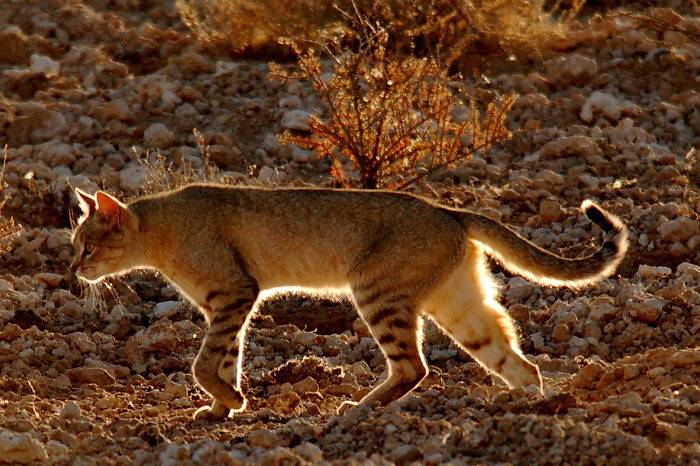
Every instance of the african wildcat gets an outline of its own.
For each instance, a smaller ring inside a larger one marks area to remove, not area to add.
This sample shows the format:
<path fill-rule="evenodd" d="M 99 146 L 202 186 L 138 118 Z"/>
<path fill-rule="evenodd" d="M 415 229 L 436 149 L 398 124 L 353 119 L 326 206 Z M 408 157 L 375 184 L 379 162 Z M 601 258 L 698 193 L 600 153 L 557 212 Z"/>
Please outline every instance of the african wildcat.
<path fill-rule="evenodd" d="M 585 258 L 566 259 L 541 249 L 501 223 L 476 213 L 443 207 L 412 195 L 380 191 L 308 189 L 268 189 L 211 185 L 191 185 L 180 189 L 142 198 L 127 205 L 100 191 L 94 197 L 76 189 L 84 213 L 73 235 L 76 254 L 70 268 L 85 280 L 92 281 L 138 268 L 157 269 L 201 310 L 210 326 L 192 369 L 197 382 L 214 398 L 212 406 L 199 409 L 195 416 L 225 417 L 231 409 L 244 410 L 246 402 L 239 385 L 241 366 L 240 350 L 251 311 L 261 290 L 279 287 L 298 286 L 313 290 L 347 290 L 388 360 L 388 377 L 359 402 L 386 404 L 403 396 L 421 381 L 428 371 L 421 350 L 421 313 L 426 313 L 474 358 L 511 386 L 542 385 L 538 368 L 522 356 L 511 319 L 497 301 L 497 289 L 485 264 L 484 250 L 499 259 L 507 269 L 547 285 L 580 287 L 612 274 L 627 249 L 627 232 L 620 220 L 587 200 L 580 207 L 607 235 L 600 250 Z M 341 411 L 353 404 L 346 401 Z"/>

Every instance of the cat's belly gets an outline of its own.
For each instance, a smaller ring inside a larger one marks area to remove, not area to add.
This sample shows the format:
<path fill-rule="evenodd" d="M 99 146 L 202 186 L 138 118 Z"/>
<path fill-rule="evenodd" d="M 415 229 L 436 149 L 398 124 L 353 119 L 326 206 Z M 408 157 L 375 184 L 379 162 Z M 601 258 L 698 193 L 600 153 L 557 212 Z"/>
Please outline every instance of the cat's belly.
<path fill-rule="evenodd" d="M 263 289 L 282 287 L 298 287 L 316 289 L 324 289 L 328 288 L 335 289 L 348 287 L 347 262 L 344 258 L 334 254 L 304 254 L 304 251 L 290 251 L 286 256 L 281 255 L 266 261 L 263 267 L 259 267 L 258 274 L 259 286 Z"/>

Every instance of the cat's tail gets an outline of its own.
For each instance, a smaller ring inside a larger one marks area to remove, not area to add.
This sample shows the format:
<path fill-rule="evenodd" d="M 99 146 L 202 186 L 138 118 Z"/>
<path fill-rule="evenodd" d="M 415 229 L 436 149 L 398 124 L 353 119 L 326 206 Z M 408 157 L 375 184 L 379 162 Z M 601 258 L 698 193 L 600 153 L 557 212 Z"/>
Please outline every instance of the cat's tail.
<path fill-rule="evenodd" d="M 603 244 L 596 252 L 582 258 L 565 258 L 552 253 L 529 241 L 507 226 L 497 221 L 476 213 L 454 209 L 442 208 L 445 212 L 462 222 L 469 238 L 483 245 L 487 253 L 500 261 L 506 269 L 539 283 L 555 286 L 581 287 L 595 282 L 612 274 L 623 259 L 628 247 L 628 232 L 621 220 L 588 199 L 581 204 L 581 209 L 589 219 L 604 231 L 605 237 Z"/>

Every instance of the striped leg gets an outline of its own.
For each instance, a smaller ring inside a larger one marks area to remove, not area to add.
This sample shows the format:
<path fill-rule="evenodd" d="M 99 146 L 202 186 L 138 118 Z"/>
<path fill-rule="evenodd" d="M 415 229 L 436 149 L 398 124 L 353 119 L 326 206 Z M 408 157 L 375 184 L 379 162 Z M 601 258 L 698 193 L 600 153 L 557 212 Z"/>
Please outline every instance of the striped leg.
<path fill-rule="evenodd" d="M 211 291 L 206 298 L 207 306 L 211 311 L 210 325 L 202 347 L 193 367 L 194 376 L 203 389 L 214 398 L 212 406 L 200 408 L 195 414 L 195 418 L 207 417 L 218 418 L 226 417 L 231 409 L 240 411 L 245 408 L 246 401 L 240 390 L 240 370 L 239 355 L 242 344 L 246 320 L 257 298 L 258 290 L 254 282 L 241 286 L 235 292 L 220 290 Z"/>
<path fill-rule="evenodd" d="M 371 391 L 361 400 L 359 404 L 373 404 L 377 402 L 383 406 L 402 397 L 418 385 L 428 372 L 421 350 L 421 323 L 416 311 L 406 294 L 398 294 L 382 296 L 375 293 L 365 294 L 355 293 L 356 302 L 362 316 L 387 359 L 388 369 L 388 378 Z M 346 402 L 338 409 L 341 414 L 356 403 Z"/>

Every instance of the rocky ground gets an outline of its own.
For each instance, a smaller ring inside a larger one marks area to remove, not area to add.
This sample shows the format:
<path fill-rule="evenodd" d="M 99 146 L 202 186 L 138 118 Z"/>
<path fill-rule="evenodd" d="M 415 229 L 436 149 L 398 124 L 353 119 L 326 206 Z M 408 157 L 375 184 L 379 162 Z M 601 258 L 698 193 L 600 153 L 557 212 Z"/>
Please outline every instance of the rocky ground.
<path fill-rule="evenodd" d="M 630 228 L 632 247 L 619 275 L 580 292 L 538 286 L 495 269 L 503 286 L 502 301 L 519 325 L 525 353 L 542 368 L 547 387 L 545 398 L 509 390 L 491 377 L 428 322 L 425 346 L 431 374 L 416 391 L 386 409 L 335 417 L 335 409 L 343 400 L 360 398 L 381 376 L 385 365 L 378 348 L 348 304 L 291 297 L 265 304 L 253 326 L 244 360 L 251 410 L 221 423 L 193 422 L 192 413 L 207 401 L 188 371 L 203 336 L 204 320 L 168 286 L 153 275 L 137 274 L 94 290 L 84 289 L 66 269 L 72 255 L 68 229 L 76 212 L 71 187 L 106 190 L 129 198 L 167 184 L 167 173 L 195 173 L 204 166 L 193 127 L 209 148 L 210 175 L 240 183 L 331 185 L 327 163 L 302 150 L 279 146 L 275 136 L 284 126 L 303 130 L 308 114 L 322 108 L 307 83 L 270 81 L 266 61 L 233 61 L 201 52 L 181 22 L 173 2 L 124 0 L 5 0 L 0 11 L 0 142 L 8 144 L 4 214 L 14 216 L 25 228 L 0 260 L 0 462 L 60 464 L 295 464 L 327 462 L 347 464 L 484 464 L 700 464 L 700 153 L 700 8 L 680 0 L 665 9 L 639 8 L 667 22 L 661 32 L 628 18 L 590 12 L 561 54 L 533 64 L 511 63 L 487 76 L 492 89 L 521 94 L 507 121 L 515 136 L 496 150 L 412 189 L 448 204 L 475 208 L 513 225 L 538 244 L 572 257 L 595 248 L 598 233 L 576 210 L 582 199 L 593 198 L 623 219 Z"/>

